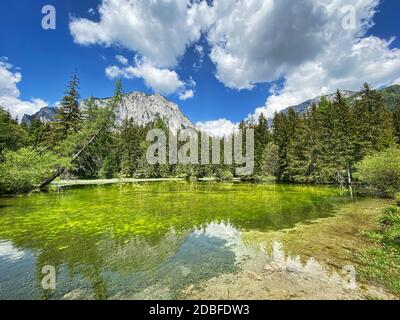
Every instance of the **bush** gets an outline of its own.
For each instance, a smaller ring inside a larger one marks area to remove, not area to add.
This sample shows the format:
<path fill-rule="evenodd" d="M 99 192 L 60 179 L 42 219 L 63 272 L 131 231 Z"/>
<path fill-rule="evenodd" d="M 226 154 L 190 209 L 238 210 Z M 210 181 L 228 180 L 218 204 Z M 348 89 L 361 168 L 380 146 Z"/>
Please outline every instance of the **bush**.
<path fill-rule="evenodd" d="M 378 196 L 389 196 L 394 197 L 395 194 L 400 191 L 400 148 L 393 147 L 373 155 L 366 158 L 356 165 L 356 171 L 357 169 L 356 178 L 365 185 L 368 191 Z"/>
<path fill-rule="evenodd" d="M 400 224 L 396 224 L 391 228 L 390 228 L 384 232 L 383 237 L 383 243 L 391 245 L 399 245 L 400 243 Z"/>
<path fill-rule="evenodd" d="M 224 170 L 222 171 L 218 174 L 218 178 L 221 180 L 227 181 L 228 180 L 233 180 L 234 176 L 230 170 Z"/>
<path fill-rule="evenodd" d="M 397 193 L 395 197 L 395 199 L 397 206 L 399 206 L 400 208 L 400 193 Z"/>
<path fill-rule="evenodd" d="M 30 191 L 40 184 L 44 180 L 50 176 L 57 169 L 57 165 L 61 165 L 67 167 L 68 162 L 64 159 L 57 157 L 54 153 L 47 151 L 38 151 L 32 148 L 23 148 L 16 151 L 6 151 L 3 155 L 3 160 L 0 166 L 0 193 L 17 193 Z"/>
<path fill-rule="evenodd" d="M 392 207 L 387 207 L 383 210 L 382 214 L 378 220 L 379 225 L 384 229 L 392 227 L 397 224 L 399 224 L 400 226 L 400 209 L 396 207 L 390 206 Z"/>

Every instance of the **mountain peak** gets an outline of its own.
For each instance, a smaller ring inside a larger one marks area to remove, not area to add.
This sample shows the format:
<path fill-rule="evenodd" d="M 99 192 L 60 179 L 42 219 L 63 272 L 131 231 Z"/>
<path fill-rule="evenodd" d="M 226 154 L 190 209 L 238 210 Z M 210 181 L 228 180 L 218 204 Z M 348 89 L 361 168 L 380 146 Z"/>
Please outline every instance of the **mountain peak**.
<path fill-rule="evenodd" d="M 336 93 L 337 92 L 325 95 L 316 97 L 308 100 L 300 104 L 293 106 L 287 108 L 281 111 L 282 113 L 286 113 L 290 110 L 288 109 L 292 109 L 295 111 L 300 114 L 303 114 L 307 112 L 311 106 L 320 102 L 322 98 L 325 98 L 332 102 L 335 98 L 336 97 Z M 347 99 L 357 94 L 359 92 L 348 90 L 339 90 L 343 97 Z"/>
<path fill-rule="evenodd" d="M 117 106 L 116 113 L 116 123 L 120 124 L 127 119 L 133 119 L 134 123 L 138 125 L 145 125 L 154 122 L 159 118 L 163 119 L 168 124 L 171 131 L 175 132 L 184 128 L 195 128 L 191 121 L 182 113 L 178 105 L 167 100 L 166 98 L 159 94 L 149 95 L 143 92 L 130 92 L 123 95 L 121 104 Z M 45 107 L 33 115 L 25 115 L 22 120 L 23 123 L 30 124 L 33 119 L 39 119 L 44 122 L 49 122 L 54 121 L 57 112 L 57 108 Z M 96 105 L 100 107 L 107 105 L 111 98 L 94 98 Z M 86 100 L 85 100 L 80 103 L 81 107 L 83 106 Z"/>

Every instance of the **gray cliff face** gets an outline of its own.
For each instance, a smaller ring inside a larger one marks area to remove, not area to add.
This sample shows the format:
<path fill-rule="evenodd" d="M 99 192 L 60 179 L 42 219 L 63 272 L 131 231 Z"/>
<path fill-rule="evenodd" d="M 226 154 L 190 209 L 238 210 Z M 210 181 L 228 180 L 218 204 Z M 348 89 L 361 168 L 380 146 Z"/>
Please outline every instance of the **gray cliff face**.
<path fill-rule="evenodd" d="M 182 113 L 177 105 L 167 100 L 160 95 L 149 95 L 139 92 L 132 92 L 124 95 L 122 102 L 116 109 L 116 123 L 120 124 L 127 119 L 133 119 L 134 123 L 138 125 L 144 125 L 155 122 L 159 118 L 163 119 L 165 123 L 169 125 L 171 131 L 175 132 L 180 129 L 187 128 L 195 128 L 191 121 Z M 57 108 L 45 107 L 35 114 L 30 116 L 26 114 L 21 121 L 26 124 L 30 124 L 33 119 L 39 119 L 44 122 L 48 122 L 55 121 L 55 117 L 57 112 Z M 101 107 L 107 105 L 111 98 L 101 99 L 98 98 L 94 99 L 96 104 Z M 81 101 L 81 107 L 84 106 L 85 101 Z"/>
<path fill-rule="evenodd" d="M 55 121 L 55 119 L 57 112 L 57 108 L 45 107 L 40 109 L 37 113 L 33 115 L 29 115 L 25 114 L 23 117 L 21 122 L 27 125 L 30 125 L 34 119 L 37 119 L 44 123 Z"/>
<path fill-rule="evenodd" d="M 124 120 L 133 119 L 134 123 L 138 125 L 144 125 L 155 122 L 159 118 L 163 119 L 164 121 L 169 127 L 171 131 L 176 132 L 180 129 L 189 128 L 195 128 L 191 121 L 182 113 L 177 105 L 167 100 L 159 94 L 149 95 L 139 92 L 134 92 L 124 95 L 122 102 L 116 109 L 116 120 L 117 124 L 121 124 Z M 111 99 L 95 99 L 96 104 L 101 107 L 106 105 Z"/>

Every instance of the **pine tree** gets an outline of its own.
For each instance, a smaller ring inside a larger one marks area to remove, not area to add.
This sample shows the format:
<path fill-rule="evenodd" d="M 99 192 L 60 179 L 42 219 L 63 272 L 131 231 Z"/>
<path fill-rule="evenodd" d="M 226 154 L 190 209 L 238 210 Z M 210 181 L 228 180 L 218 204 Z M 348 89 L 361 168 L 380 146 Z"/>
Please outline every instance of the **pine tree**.
<path fill-rule="evenodd" d="M 33 119 L 31 123 L 28 127 L 27 129 L 29 133 L 29 136 L 30 144 L 36 147 L 40 147 L 39 146 L 51 149 L 51 146 L 49 141 L 51 134 L 51 128 L 52 128 L 51 124 L 42 122 L 40 119 Z"/>
<path fill-rule="evenodd" d="M 266 148 L 269 142 L 271 141 L 270 136 L 267 120 L 262 113 L 258 119 L 258 123 L 254 126 L 253 125 L 254 131 L 254 155 L 255 163 L 254 174 L 261 174 L 263 162 L 263 156 Z M 243 142 L 244 146 L 246 141 L 245 136 Z M 245 131 L 244 129 L 243 135 L 245 135 Z"/>
<path fill-rule="evenodd" d="M 81 127 L 82 114 L 79 106 L 79 102 L 80 96 L 78 91 L 79 85 L 79 81 L 78 77 L 76 73 L 74 73 L 71 78 L 68 84 L 68 90 L 64 93 L 66 94 L 63 98 L 56 118 L 57 122 L 56 127 L 56 135 L 55 139 L 57 143 L 67 138 L 70 134 L 78 132 Z"/>
<path fill-rule="evenodd" d="M 274 143 L 278 146 L 279 150 L 278 154 L 279 162 L 278 176 L 276 177 L 281 181 L 290 181 L 290 176 L 287 170 L 289 165 L 288 148 L 290 143 L 294 136 L 296 127 L 299 117 L 297 113 L 291 108 L 290 108 L 287 114 L 280 113 L 276 113 L 274 119 L 273 124 L 274 128 L 273 139 Z"/>
<path fill-rule="evenodd" d="M 24 146 L 28 143 L 28 135 L 26 129 L 19 125 L 17 120 L 12 118 L 11 114 L 0 107 L 0 156 L 3 151 L 8 149 L 12 150 L 16 150 Z"/>
<path fill-rule="evenodd" d="M 393 113 L 393 117 L 394 129 L 397 143 L 399 143 L 400 145 L 400 107 Z"/>
<path fill-rule="evenodd" d="M 356 139 L 355 132 L 355 125 L 353 113 L 350 107 L 339 91 L 337 91 L 336 97 L 332 105 L 334 114 L 334 130 L 335 148 L 334 148 L 336 155 L 336 163 L 338 182 L 343 183 L 352 184 L 352 179 L 353 165 L 355 161 L 355 143 Z"/>
<path fill-rule="evenodd" d="M 368 84 L 364 84 L 360 97 L 355 106 L 354 113 L 355 120 L 357 121 L 356 126 L 355 159 L 358 161 L 362 159 L 367 155 L 375 151 L 380 151 L 392 145 L 395 141 L 395 135 L 393 125 L 393 118 L 389 111 L 387 111 L 382 94 L 377 91 L 372 89 Z"/>

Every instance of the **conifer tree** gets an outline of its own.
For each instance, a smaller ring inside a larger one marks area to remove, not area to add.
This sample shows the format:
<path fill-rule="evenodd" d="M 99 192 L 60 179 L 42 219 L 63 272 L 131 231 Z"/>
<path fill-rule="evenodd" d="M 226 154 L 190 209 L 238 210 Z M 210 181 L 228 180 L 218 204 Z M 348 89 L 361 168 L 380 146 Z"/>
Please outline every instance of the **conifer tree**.
<path fill-rule="evenodd" d="M 80 109 L 79 104 L 80 95 L 78 91 L 79 87 L 79 81 L 78 77 L 76 73 L 74 73 L 71 78 L 68 84 L 68 88 L 63 98 L 56 118 L 57 122 L 56 127 L 56 142 L 59 142 L 67 138 L 69 134 L 78 132 L 81 127 L 82 114 Z"/>
<path fill-rule="evenodd" d="M 400 106 L 393 114 L 393 116 L 394 130 L 396 138 L 396 142 L 400 144 Z"/>
<path fill-rule="evenodd" d="M 364 84 L 359 100 L 357 100 L 354 111 L 354 116 L 357 122 L 356 126 L 355 157 L 357 161 L 361 160 L 367 155 L 374 151 L 380 151 L 394 143 L 395 139 L 393 124 L 393 119 L 389 111 L 386 109 L 383 97 L 381 93 L 372 89 L 368 84 Z"/>
<path fill-rule="evenodd" d="M 25 146 L 28 142 L 28 135 L 26 130 L 20 125 L 19 125 L 17 120 L 13 118 L 9 112 L 4 110 L 0 107 L 0 155 L 4 150 L 8 149 L 12 150 L 16 150 L 21 147 Z"/>
<path fill-rule="evenodd" d="M 263 163 L 263 156 L 266 148 L 271 139 L 270 138 L 270 134 L 268 126 L 268 122 L 262 113 L 258 119 L 258 123 L 254 127 L 254 148 L 255 166 L 254 170 L 255 174 L 260 174 Z M 245 135 L 245 129 L 242 134 Z M 246 139 L 244 136 L 244 142 Z M 245 142 L 242 143 L 245 145 Z"/>
<path fill-rule="evenodd" d="M 274 143 L 278 146 L 279 150 L 278 155 L 279 160 L 278 179 L 282 181 L 290 181 L 290 177 L 288 171 L 287 171 L 289 163 L 288 150 L 289 145 L 294 136 L 297 123 L 299 117 L 297 113 L 291 108 L 290 108 L 287 114 L 277 113 L 275 115 L 273 123 L 274 129 L 273 137 Z"/>

